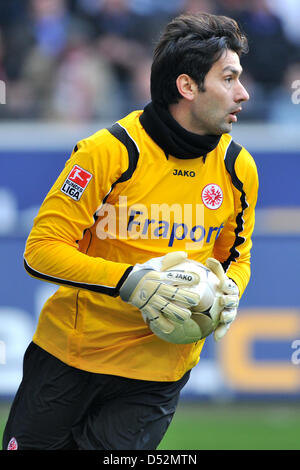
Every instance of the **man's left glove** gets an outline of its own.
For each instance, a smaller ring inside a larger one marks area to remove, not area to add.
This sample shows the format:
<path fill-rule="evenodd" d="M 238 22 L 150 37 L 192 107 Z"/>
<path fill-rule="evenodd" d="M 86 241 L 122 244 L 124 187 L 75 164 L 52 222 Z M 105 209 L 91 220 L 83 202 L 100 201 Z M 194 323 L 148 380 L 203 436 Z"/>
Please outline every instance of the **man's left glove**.
<path fill-rule="evenodd" d="M 216 298 L 210 310 L 210 315 L 217 325 L 214 331 L 214 339 L 217 341 L 224 337 L 236 317 L 239 303 L 239 290 L 234 281 L 227 277 L 220 262 L 213 258 L 208 258 L 206 261 L 206 266 L 219 278 L 220 282 L 219 288 L 220 294 Z"/>
<path fill-rule="evenodd" d="M 176 270 L 168 271 L 168 269 L 186 260 L 187 256 L 186 252 L 172 252 L 162 257 L 154 258 L 143 264 L 136 264 L 122 285 L 119 291 L 121 299 L 128 303 L 132 304 L 140 310 L 145 321 L 150 324 L 151 330 L 162 339 L 172 342 L 174 334 L 176 334 L 176 324 L 181 324 L 191 317 L 191 307 L 196 306 L 199 302 L 199 295 L 194 292 L 189 291 L 188 288 L 199 282 L 199 276 L 195 273 L 189 273 L 185 277 L 181 271 L 177 272 Z M 187 288 L 179 288 L 178 285 Z"/>

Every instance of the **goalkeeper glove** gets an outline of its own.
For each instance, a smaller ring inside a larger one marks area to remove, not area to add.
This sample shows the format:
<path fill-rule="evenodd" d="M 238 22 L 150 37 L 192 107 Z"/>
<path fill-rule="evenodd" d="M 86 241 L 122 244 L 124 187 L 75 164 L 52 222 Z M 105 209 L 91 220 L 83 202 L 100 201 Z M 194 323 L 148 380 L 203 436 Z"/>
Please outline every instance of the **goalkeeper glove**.
<path fill-rule="evenodd" d="M 206 262 L 206 266 L 219 278 L 220 282 L 218 288 L 220 291 L 220 295 L 216 296 L 213 304 L 209 312 L 211 317 L 216 325 L 214 332 L 214 339 L 218 341 L 225 336 L 232 323 L 235 319 L 237 314 L 237 310 L 239 303 L 239 290 L 234 281 L 227 277 L 220 262 L 213 258 L 208 258 Z"/>
<path fill-rule="evenodd" d="M 181 324 L 191 317 L 191 313 L 190 308 L 199 304 L 199 295 L 188 290 L 182 289 L 176 286 L 180 285 L 187 288 L 196 284 L 199 282 L 199 276 L 195 273 L 184 273 L 175 270 L 169 271 L 167 270 L 186 260 L 187 256 L 186 252 L 174 252 L 161 257 L 152 259 L 143 264 L 136 264 L 125 281 L 123 283 L 119 291 L 122 300 L 135 306 L 141 311 L 145 322 L 149 325 L 151 330 L 159 337 L 167 341 L 172 342 L 176 335 L 176 324 Z"/>

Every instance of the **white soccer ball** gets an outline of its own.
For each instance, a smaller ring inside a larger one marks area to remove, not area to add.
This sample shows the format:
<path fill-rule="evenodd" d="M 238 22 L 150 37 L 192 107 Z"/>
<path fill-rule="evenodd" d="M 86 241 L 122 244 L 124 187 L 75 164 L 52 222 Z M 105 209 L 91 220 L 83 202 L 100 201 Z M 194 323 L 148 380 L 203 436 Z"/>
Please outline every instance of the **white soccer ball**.
<path fill-rule="evenodd" d="M 215 299 L 218 294 L 218 287 L 220 283 L 219 279 L 212 271 L 202 264 L 193 260 L 187 260 L 175 266 L 168 270 L 184 271 L 182 273 L 193 272 L 199 275 L 200 281 L 194 286 L 187 288 L 190 291 L 196 292 L 200 297 L 200 301 L 198 305 L 192 308 L 192 314 L 190 319 L 185 321 L 182 325 L 176 327 L 176 338 L 174 334 L 173 342 L 184 344 L 196 342 L 206 337 L 214 331 L 215 326 L 209 314 L 209 311 L 212 306 Z"/>

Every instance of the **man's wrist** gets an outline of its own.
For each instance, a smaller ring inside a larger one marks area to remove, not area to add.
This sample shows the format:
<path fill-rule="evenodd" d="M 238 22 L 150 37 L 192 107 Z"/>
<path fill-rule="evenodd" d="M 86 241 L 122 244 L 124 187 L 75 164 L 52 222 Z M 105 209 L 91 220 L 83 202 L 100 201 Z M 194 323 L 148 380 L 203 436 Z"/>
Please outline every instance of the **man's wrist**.
<path fill-rule="evenodd" d="M 134 267 L 133 265 L 127 268 L 118 282 L 117 286 L 116 287 L 118 294 L 116 295 L 119 295 L 119 292 L 122 286 L 128 277 L 129 275 L 132 271 Z"/>
<path fill-rule="evenodd" d="M 130 297 L 140 281 L 149 271 L 153 271 L 153 269 L 151 268 L 144 268 L 133 271 L 134 265 L 127 274 L 126 278 L 125 278 L 119 288 L 119 294 L 122 299 L 126 302 L 128 302 Z"/>

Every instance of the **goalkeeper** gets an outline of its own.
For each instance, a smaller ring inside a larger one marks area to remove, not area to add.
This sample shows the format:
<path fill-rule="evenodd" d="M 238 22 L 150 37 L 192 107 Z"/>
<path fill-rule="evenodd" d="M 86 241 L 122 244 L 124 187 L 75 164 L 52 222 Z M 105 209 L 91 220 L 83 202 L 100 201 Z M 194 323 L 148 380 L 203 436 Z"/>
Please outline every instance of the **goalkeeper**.
<path fill-rule="evenodd" d="M 4 434 L 3 448 L 24 450 L 95 449 L 156 449 L 174 416 L 181 390 L 188 380 L 191 370 L 198 362 L 205 338 L 191 344 L 178 337 L 176 327 L 189 320 L 192 308 L 199 303 L 199 295 L 191 287 L 197 283 L 197 275 L 176 272 L 176 265 L 187 257 L 209 266 L 220 278 L 220 300 L 213 308 L 215 340 L 222 339 L 236 315 L 238 301 L 250 279 L 250 252 L 258 185 L 256 166 L 247 150 L 231 139 L 230 132 L 243 105 L 250 97 L 240 81 L 241 73 L 240 56 L 247 51 L 247 41 L 234 20 L 219 16 L 201 14 L 177 17 L 168 24 L 155 50 L 151 73 L 151 102 L 141 111 L 135 111 L 108 128 L 78 142 L 64 168 L 43 202 L 27 242 L 24 257 L 25 268 L 32 277 L 61 286 L 43 307 L 35 334 L 24 356 L 23 378 L 13 403 Z M 150 215 L 153 205 L 192 207 L 190 221 L 183 220 L 177 212 L 171 221 Z M 201 223 L 195 222 L 200 202 L 205 213 Z"/>

